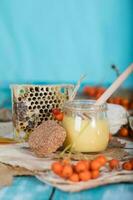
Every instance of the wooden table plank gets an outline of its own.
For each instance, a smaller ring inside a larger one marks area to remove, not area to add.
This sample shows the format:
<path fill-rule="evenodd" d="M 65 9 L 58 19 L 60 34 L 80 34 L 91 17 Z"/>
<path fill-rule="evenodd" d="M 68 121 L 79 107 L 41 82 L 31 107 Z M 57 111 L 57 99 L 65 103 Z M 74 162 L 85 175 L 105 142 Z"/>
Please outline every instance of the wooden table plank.
<path fill-rule="evenodd" d="M 83 191 L 76 193 L 60 192 L 62 191 L 58 190 L 55 191 L 53 200 L 113 200 L 132 200 L 133 198 L 133 184 L 119 183 L 121 184 L 116 184 L 108 185 L 84 191 Z"/>
<path fill-rule="evenodd" d="M 97 188 L 75 193 L 61 192 L 63 191 L 53 189 L 53 188 L 47 185 L 42 183 L 35 178 L 31 177 L 16 177 L 14 181 L 12 186 L 8 187 L 6 187 L 0 190 L 0 200 L 26 200 L 24 199 L 33 200 L 61 200 L 92 200 L 107 200 L 105 199 L 112 200 L 118 200 L 116 199 L 125 200 L 131 200 L 133 196 L 133 184 L 127 184 L 125 183 L 109 185 L 101 187 L 97 187 Z"/>
<path fill-rule="evenodd" d="M 42 183 L 35 178 L 33 177 L 27 176 L 29 177 L 16 177 L 14 180 L 12 185 L 8 187 L 3 187 L 5 188 L 0 189 L 0 200 L 49 200 L 53 189 L 52 187 L 43 183 Z"/>

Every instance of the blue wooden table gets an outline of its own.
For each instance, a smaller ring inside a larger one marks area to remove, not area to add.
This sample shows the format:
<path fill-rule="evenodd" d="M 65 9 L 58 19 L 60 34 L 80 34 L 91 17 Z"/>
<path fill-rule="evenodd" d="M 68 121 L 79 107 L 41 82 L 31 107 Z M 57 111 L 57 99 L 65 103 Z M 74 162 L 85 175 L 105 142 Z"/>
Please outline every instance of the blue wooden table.
<path fill-rule="evenodd" d="M 13 182 L 13 183 L 10 187 L 6 187 L 0 190 L 0 200 L 76 200 L 113 200 L 132 200 L 133 198 L 133 184 L 125 183 L 116 184 L 108 185 L 87 190 L 76 193 L 63 192 L 50 186 L 40 182 L 40 181 L 33 177 L 16 177 Z"/>

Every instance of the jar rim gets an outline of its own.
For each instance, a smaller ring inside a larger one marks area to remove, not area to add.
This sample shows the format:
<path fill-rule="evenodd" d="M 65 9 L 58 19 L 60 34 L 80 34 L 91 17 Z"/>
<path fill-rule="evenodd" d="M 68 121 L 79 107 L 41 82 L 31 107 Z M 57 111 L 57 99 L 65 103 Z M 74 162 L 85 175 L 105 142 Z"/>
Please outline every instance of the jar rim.
<path fill-rule="evenodd" d="M 107 103 L 105 103 L 101 105 L 95 105 L 96 100 L 92 100 L 80 99 L 75 99 L 77 100 L 69 101 L 65 102 L 64 107 L 64 109 L 74 110 L 77 111 L 82 111 L 80 112 L 84 111 L 88 112 L 101 111 L 106 111 L 107 109 Z"/>

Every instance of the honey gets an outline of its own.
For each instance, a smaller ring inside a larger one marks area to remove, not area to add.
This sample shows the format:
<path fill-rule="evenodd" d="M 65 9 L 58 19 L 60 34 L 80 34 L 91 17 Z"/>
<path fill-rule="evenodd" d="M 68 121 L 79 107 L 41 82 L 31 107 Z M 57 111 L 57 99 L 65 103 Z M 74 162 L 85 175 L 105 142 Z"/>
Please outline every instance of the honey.
<path fill-rule="evenodd" d="M 82 152 L 100 152 L 105 150 L 108 144 L 109 138 L 109 127 L 107 118 L 106 113 L 106 105 L 98 106 L 95 107 L 93 101 L 87 101 L 89 100 L 83 101 L 79 100 L 75 100 L 75 101 L 67 103 L 64 107 L 64 118 L 62 123 L 67 132 L 67 136 L 65 142 L 65 146 L 66 148 L 69 144 L 71 147 L 71 151 Z"/>

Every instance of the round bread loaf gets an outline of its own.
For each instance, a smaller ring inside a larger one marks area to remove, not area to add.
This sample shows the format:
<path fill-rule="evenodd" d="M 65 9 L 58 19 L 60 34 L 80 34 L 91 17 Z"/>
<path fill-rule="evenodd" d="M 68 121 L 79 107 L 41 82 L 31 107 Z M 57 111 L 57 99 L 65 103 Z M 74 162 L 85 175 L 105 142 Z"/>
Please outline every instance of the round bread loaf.
<path fill-rule="evenodd" d="M 42 157 L 53 152 L 55 152 L 58 148 L 62 146 L 64 141 L 65 141 L 66 136 L 66 132 L 64 128 L 57 123 L 57 122 L 53 120 L 49 120 L 47 121 L 43 121 L 41 125 L 40 125 L 36 128 L 34 130 L 29 137 L 28 143 L 29 143 L 30 148 L 34 151 L 37 156 Z"/>

